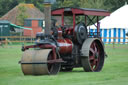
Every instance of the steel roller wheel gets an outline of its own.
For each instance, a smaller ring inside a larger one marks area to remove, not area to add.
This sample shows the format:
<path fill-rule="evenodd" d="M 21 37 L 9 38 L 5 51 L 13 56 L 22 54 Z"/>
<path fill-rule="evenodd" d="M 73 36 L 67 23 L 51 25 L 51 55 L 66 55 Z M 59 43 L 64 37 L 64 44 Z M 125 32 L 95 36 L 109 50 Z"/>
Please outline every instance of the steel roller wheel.
<path fill-rule="evenodd" d="M 88 38 L 83 44 L 82 48 L 82 52 L 83 56 L 81 58 L 81 62 L 83 67 L 86 72 L 96 72 L 101 71 L 102 68 L 104 64 L 104 57 L 105 59 L 104 54 L 105 56 L 104 51 L 104 47 L 102 43 L 99 39 L 95 38 Z"/>
<path fill-rule="evenodd" d="M 61 64 L 59 63 L 48 63 L 49 60 L 52 60 L 52 50 L 50 49 L 46 49 L 44 50 L 26 50 L 23 55 L 21 59 L 21 65 L 22 71 L 24 74 L 25 75 L 44 75 L 53 74 L 57 74 L 59 72 Z M 59 58 L 59 56 L 56 57 Z"/>

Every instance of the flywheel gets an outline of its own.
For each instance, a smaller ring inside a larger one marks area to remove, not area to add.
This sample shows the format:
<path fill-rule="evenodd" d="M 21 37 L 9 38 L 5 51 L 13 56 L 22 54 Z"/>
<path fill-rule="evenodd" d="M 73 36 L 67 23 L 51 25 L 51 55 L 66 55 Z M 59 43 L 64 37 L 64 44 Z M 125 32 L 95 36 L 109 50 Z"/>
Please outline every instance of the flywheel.
<path fill-rule="evenodd" d="M 102 68 L 104 64 L 104 57 L 105 59 L 104 55 L 105 56 L 104 52 L 105 54 L 104 50 L 104 46 L 101 40 L 97 38 L 88 38 L 87 41 L 86 39 L 84 43 L 83 43 L 81 51 L 82 51 L 81 62 L 81 63 L 83 67 L 86 72 L 96 72 L 101 71 Z"/>
<path fill-rule="evenodd" d="M 87 28 L 85 24 L 81 22 L 80 24 L 79 22 L 79 24 L 75 26 L 75 36 L 76 40 L 79 44 L 83 44 L 83 43 L 87 38 Z"/>
<path fill-rule="evenodd" d="M 53 74 L 57 74 L 59 72 L 61 64 L 59 63 L 48 63 L 48 61 L 52 60 L 52 58 L 53 54 L 51 49 L 41 49 L 39 50 L 26 50 L 23 54 L 22 58 L 21 59 L 21 67 L 22 71 L 24 74 L 25 75 L 44 75 Z M 59 58 L 58 54 L 57 57 L 58 58 Z"/>

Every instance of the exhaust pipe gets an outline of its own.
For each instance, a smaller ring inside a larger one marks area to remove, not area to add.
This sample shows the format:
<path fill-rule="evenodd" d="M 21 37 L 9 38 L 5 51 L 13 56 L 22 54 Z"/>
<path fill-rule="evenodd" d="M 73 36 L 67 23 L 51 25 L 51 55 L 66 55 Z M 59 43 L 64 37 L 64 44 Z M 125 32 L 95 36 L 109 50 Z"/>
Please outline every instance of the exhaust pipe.
<path fill-rule="evenodd" d="M 45 35 L 50 35 L 51 33 L 51 5 L 50 1 L 45 0 L 44 3 L 44 7 L 45 21 Z"/>

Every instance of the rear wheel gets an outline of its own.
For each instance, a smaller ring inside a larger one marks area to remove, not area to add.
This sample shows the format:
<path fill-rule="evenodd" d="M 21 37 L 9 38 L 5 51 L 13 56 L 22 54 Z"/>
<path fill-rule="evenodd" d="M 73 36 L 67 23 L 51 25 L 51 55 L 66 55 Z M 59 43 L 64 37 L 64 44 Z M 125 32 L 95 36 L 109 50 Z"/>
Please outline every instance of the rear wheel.
<path fill-rule="evenodd" d="M 104 64 L 104 57 L 105 59 L 104 54 L 104 47 L 102 43 L 99 39 L 95 38 L 88 38 L 83 44 L 82 48 L 82 52 L 83 56 L 81 58 L 81 62 L 83 67 L 85 71 L 90 72 L 96 72 L 101 71 L 102 68 Z"/>

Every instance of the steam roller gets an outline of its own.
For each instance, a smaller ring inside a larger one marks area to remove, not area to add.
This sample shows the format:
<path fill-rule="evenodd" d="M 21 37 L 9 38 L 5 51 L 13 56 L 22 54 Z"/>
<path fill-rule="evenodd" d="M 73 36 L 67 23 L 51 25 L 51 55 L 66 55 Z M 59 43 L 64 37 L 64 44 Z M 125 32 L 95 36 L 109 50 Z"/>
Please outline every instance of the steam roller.
<path fill-rule="evenodd" d="M 24 75 L 56 75 L 58 72 L 63 71 L 72 71 L 74 67 L 75 68 L 79 67 L 83 67 L 84 71 L 87 72 L 97 72 L 101 71 L 104 64 L 105 55 L 106 55 L 104 48 L 104 45 L 100 36 L 99 16 L 108 16 L 111 14 L 110 13 L 104 10 L 96 9 L 76 8 L 67 8 L 69 7 L 56 9 L 51 11 L 51 9 L 49 3 L 45 3 L 44 7 L 45 17 L 45 29 L 44 33 L 40 32 L 36 34 L 35 43 L 34 45 L 22 46 L 22 48 L 23 54 L 21 60 L 18 62 L 21 64 L 21 68 Z M 87 29 L 88 24 L 93 23 L 93 19 L 97 19 L 96 32 L 91 32 L 90 29 Z M 73 24 L 71 25 L 65 25 L 65 18 L 63 18 L 68 16 L 69 18 L 69 16 L 73 18 Z M 51 14 L 54 18 L 54 16 L 60 16 L 61 18 L 61 24 L 60 26 L 56 25 L 56 20 L 51 19 Z M 76 19 L 79 15 L 85 17 L 85 18 L 84 22 L 82 22 L 76 23 Z M 93 15 L 94 17 L 92 18 L 91 19 L 89 15 Z M 91 22 L 87 23 L 87 20 Z"/>
<path fill-rule="evenodd" d="M 25 75 L 35 75 L 50 74 L 55 74 L 59 71 L 60 67 L 60 64 L 56 64 L 48 63 L 48 61 L 52 60 L 52 51 L 51 49 L 47 49 L 45 50 L 29 50 L 25 51 L 21 60 L 23 62 L 27 62 L 25 65 L 25 63 L 21 65 L 22 70 Z M 60 57 L 56 55 L 58 58 Z"/>

